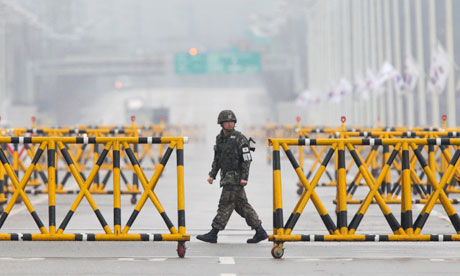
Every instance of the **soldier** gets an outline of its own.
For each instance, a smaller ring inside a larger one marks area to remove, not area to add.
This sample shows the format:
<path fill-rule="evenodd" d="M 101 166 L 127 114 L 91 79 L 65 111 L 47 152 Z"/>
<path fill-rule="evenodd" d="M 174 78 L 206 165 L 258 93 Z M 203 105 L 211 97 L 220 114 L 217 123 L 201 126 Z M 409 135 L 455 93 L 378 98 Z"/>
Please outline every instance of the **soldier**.
<path fill-rule="evenodd" d="M 223 187 L 218 207 L 217 214 L 213 220 L 212 225 L 212 230 L 206 234 L 198 235 L 197 239 L 207 242 L 213 243 L 217 243 L 217 235 L 219 231 L 224 229 L 234 209 L 238 214 L 244 218 L 249 226 L 256 231 L 254 237 L 247 240 L 247 243 L 257 243 L 267 238 L 267 234 L 262 226 L 261 221 L 253 208 L 248 202 L 244 188 L 248 184 L 249 168 L 252 160 L 249 143 L 245 136 L 240 132 L 236 131 L 234 127 L 237 120 L 235 114 L 230 110 L 222 110 L 218 116 L 218 123 L 223 128 L 216 138 L 216 144 L 214 147 L 214 159 L 212 164 L 212 168 L 209 174 L 208 183 L 212 184 L 219 170 L 221 178 L 219 186 Z"/>

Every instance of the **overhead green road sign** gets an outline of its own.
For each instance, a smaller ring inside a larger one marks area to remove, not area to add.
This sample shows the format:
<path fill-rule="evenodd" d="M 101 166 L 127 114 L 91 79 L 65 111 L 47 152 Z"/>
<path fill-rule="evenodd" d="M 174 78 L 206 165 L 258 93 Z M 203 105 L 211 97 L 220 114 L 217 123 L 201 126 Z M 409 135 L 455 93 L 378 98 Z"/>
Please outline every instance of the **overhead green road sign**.
<path fill-rule="evenodd" d="M 197 54 L 192 56 L 188 53 L 177 53 L 174 58 L 175 62 L 175 66 L 174 66 L 176 74 L 204 74 L 208 72 L 207 54 Z"/>
<path fill-rule="evenodd" d="M 229 74 L 262 73 L 261 53 L 257 52 L 241 52 L 237 50 L 230 50 L 232 51 L 205 53 L 198 53 L 195 55 L 191 55 L 188 53 L 176 53 L 174 58 L 175 62 L 175 73 L 180 75 L 191 74 Z"/>

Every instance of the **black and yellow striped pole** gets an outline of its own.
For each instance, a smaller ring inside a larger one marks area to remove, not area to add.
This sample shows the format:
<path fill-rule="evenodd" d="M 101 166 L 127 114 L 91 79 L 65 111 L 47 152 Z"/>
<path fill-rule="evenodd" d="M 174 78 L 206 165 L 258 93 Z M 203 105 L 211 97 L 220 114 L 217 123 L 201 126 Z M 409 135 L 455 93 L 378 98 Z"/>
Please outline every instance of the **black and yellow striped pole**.
<path fill-rule="evenodd" d="M 6 172 L 2 163 L 0 161 L 0 211 L 3 212 L 3 206 L 7 201 L 7 199 L 5 195 L 8 189 L 7 181 L 5 176 L 6 174 Z"/>
<path fill-rule="evenodd" d="M 132 186 L 134 191 L 139 191 L 139 178 L 138 173 L 137 175 L 135 171 L 133 171 L 133 177 L 132 175 L 133 183 L 132 181 L 133 186 Z M 136 118 L 135 116 L 131 116 L 131 127 L 133 132 L 132 132 L 131 136 L 133 137 L 137 137 L 137 130 L 135 122 Z M 136 143 L 137 144 L 133 144 L 134 154 L 135 159 L 139 158 L 138 157 L 138 144 Z M 138 201 L 137 200 L 136 193 L 134 193 L 132 194 L 131 203 L 134 204 Z"/>
<path fill-rule="evenodd" d="M 391 180 L 390 171 L 388 171 L 381 186 L 381 190 L 380 191 L 381 195 L 387 199 L 387 200 L 391 199 Z M 382 168 L 384 167 L 386 160 L 388 160 L 390 154 L 389 151 L 389 147 L 388 145 L 384 145 L 383 147 L 382 164 Z"/>
<path fill-rule="evenodd" d="M 186 234 L 185 229 L 185 201 L 184 178 L 184 152 L 183 145 L 185 141 L 186 143 L 188 138 L 186 139 L 179 139 L 176 145 L 177 181 L 177 189 L 178 211 L 178 224 L 179 234 L 183 235 Z M 177 253 L 182 259 L 185 255 L 185 249 L 186 251 L 185 245 L 183 241 L 179 241 L 177 248 Z"/>
<path fill-rule="evenodd" d="M 55 173 L 56 169 L 55 165 L 56 163 L 56 152 L 55 141 L 50 140 L 48 146 L 48 176 L 48 193 L 49 215 L 49 230 L 50 234 L 56 234 L 56 209 L 55 205 L 56 185 L 56 177 Z"/>
<path fill-rule="evenodd" d="M 113 146 L 113 188 L 114 210 L 114 234 L 118 235 L 121 234 L 121 203 L 120 170 L 120 144 L 118 140 L 115 140 Z"/>
<path fill-rule="evenodd" d="M 338 161 L 337 184 L 337 202 L 336 206 L 337 218 L 337 226 L 341 234 L 345 235 L 348 232 L 347 227 L 347 202 L 346 181 L 345 160 L 345 156 L 344 143 L 339 141 L 338 146 L 338 156 L 337 161 Z"/>
<path fill-rule="evenodd" d="M 412 225 L 413 227 L 412 212 L 411 185 L 410 163 L 409 158 L 409 146 L 407 142 L 403 142 L 402 147 L 402 172 L 401 205 L 401 223 L 403 228 L 410 236 L 413 232 Z"/>
<path fill-rule="evenodd" d="M 187 142 L 187 139 L 180 139 L 177 141 L 176 148 L 177 170 L 177 184 L 178 190 L 177 188 L 178 210 L 178 226 L 180 234 L 185 234 L 185 201 L 184 178 L 184 148 L 183 144 Z"/>
<path fill-rule="evenodd" d="M 428 154 L 429 152 L 428 159 L 428 165 L 432 172 L 436 172 L 436 164 L 435 149 L 434 151 L 435 146 L 433 145 L 428 145 Z M 430 194 L 432 193 L 432 182 L 430 186 L 430 184 L 428 180 L 427 187 L 427 193 Z M 433 138 L 433 135 L 430 135 L 430 138 Z M 436 174 L 435 175 L 436 177 Z"/>
<path fill-rule="evenodd" d="M 281 177 L 281 171 L 280 152 L 280 144 L 277 142 L 273 142 L 272 146 L 273 148 L 273 195 L 274 203 L 273 207 L 274 207 L 273 211 L 274 223 L 274 234 L 280 235 L 284 235 L 283 222 L 283 215 L 282 200 Z"/>
<path fill-rule="evenodd" d="M 99 175 L 99 171 L 98 171 L 95 176 L 94 182 L 93 183 L 89 188 L 90 191 L 93 192 L 98 190 L 100 182 Z M 99 145 L 96 143 L 92 145 L 93 147 L 93 165 L 96 164 L 99 158 Z M 76 164 L 78 164 L 77 162 Z"/>

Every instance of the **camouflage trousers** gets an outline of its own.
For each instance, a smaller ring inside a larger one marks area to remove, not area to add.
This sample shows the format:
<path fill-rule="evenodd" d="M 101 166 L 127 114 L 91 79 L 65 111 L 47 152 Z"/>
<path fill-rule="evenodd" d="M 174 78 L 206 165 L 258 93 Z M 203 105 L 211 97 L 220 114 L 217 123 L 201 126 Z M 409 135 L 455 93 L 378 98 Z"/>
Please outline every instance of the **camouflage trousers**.
<path fill-rule="evenodd" d="M 245 191 L 243 186 L 238 185 L 223 185 L 222 191 L 218 207 L 217 214 L 214 218 L 212 223 L 212 227 L 222 230 L 224 229 L 234 209 L 241 217 L 245 218 L 247 224 L 253 229 L 254 229 L 261 225 L 261 221 L 258 216 L 256 212 L 253 208 L 248 202 Z"/>

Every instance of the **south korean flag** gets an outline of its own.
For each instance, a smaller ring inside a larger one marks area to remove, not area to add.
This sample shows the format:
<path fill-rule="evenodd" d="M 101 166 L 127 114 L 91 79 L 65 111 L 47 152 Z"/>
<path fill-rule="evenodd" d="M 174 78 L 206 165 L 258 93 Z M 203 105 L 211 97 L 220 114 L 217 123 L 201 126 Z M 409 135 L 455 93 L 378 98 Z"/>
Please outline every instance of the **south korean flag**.
<path fill-rule="evenodd" d="M 246 161 L 252 161 L 252 157 L 250 153 L 250 150 L 248 146 L 243 146 L 242 148 L 242 152 L 243 160 Z"/>

